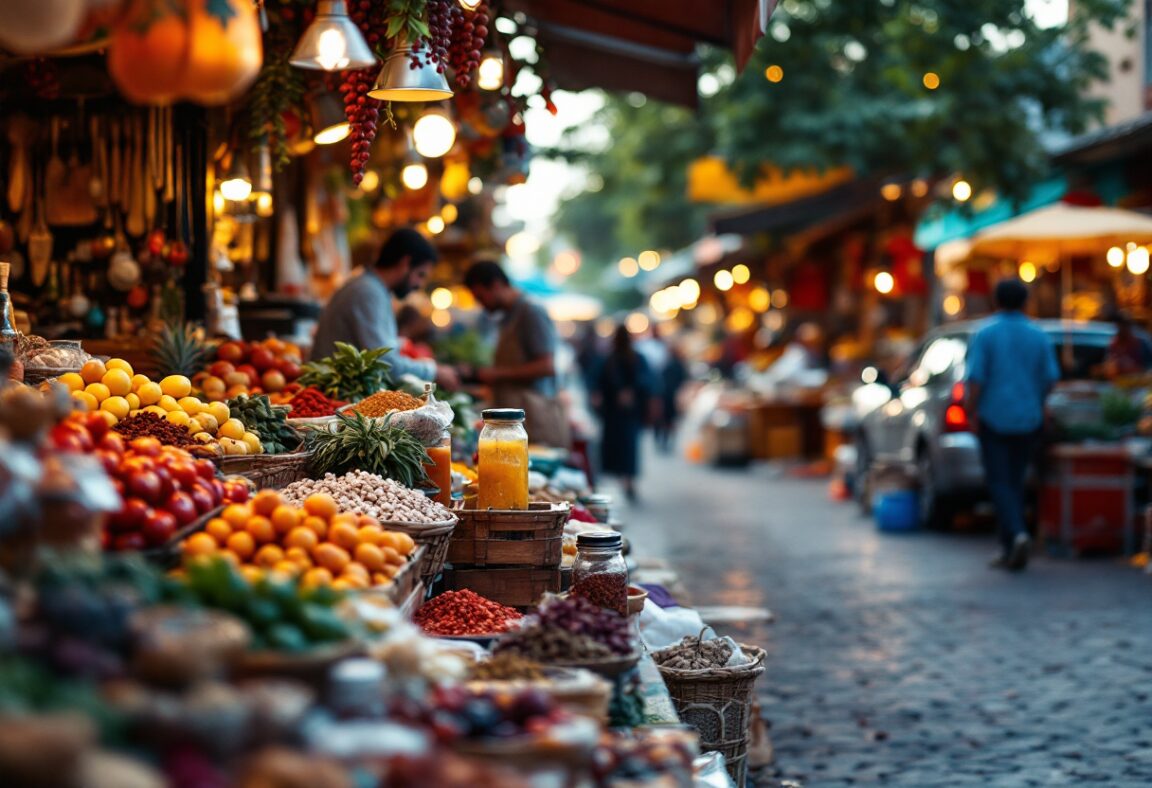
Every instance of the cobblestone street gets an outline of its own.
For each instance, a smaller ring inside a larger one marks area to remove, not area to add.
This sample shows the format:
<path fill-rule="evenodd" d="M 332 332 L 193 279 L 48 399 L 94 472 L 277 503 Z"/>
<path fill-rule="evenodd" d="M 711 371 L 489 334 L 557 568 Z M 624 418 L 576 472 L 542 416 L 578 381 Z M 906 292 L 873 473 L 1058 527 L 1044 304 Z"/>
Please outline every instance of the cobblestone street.
<path fill-rule="evenodd" d="M 985 566 L 994 546 L 991 536 L 929 533 L 898 536 L 880 534 L 848 504 L 829 502 L 824 481 L 786 479 L 764 466 L 723 472 L 650 455 L 640 487 L 642 503 L 627 511 L 629 534 L 640 554 L 667 558 L 679 573 L 695 604 L 766 606 L 776 615 L 776 623 L 747 626 L 734 633 L 768 649 L 768 669 L 758 684 L 777 762 L 759 774 L 759 784 L 945 786 L 1152 785 L 1152 579 L 1113 558 L 1072 562 L 1038 558 L 1023 575 L 994 572 Z"/>

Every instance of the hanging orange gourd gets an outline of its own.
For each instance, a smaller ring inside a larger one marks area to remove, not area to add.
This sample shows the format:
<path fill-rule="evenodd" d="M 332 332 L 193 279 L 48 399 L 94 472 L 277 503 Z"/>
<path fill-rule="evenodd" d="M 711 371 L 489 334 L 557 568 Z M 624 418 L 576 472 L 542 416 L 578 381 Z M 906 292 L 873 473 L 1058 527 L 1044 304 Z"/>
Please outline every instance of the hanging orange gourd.
<path fill-rule="evenodd" d="M 110 74 L 120 92 L 128 99 L 137 103 L 160 104 L 172 102 L 179 97 L 188 60 L 189 34 L 185 5 L 178 0 L 133 0 L 128 13 L 113 30 L 109 41 L 108 66 Z"/>
<path fill-rule="evenodd" d="M 262 38 L 257 13 L 251 0 L 188 0 L 191 46 L 183 91 L 185 97 L 203 104 L 223 104 L 236 97 L 249 87 L 259 73 L 262 63 Z"/>

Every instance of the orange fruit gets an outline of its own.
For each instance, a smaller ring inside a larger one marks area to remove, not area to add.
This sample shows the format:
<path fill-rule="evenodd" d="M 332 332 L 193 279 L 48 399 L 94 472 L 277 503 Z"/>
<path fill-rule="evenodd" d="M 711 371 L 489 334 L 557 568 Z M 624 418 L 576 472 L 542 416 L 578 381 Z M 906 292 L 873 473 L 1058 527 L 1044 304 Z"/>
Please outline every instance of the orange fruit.
<path fill-rule="evenodd" d="M 278 546 L 274 544 L 263 544 L 256 553 L 253 560 L 255 564 L 266 568 L 270 568 L 285 560 L 285 555 L 282 549 Z"/>
<path fill-rule="evenodd" d="M 285 551 L 285 559 L 292 561 L 302 568 L 307 569 L 312 568 L 313 562 L 309 550 L 299 547 L 288 547 Z"/>
<path fill-rule="evenodd" d="M 370 543 L 363 542 L 355 548 L 354 555 L 356 561 L 363 565 L 368 569 L 374 571 L 380 571 L 385 563 L 384 554 L 380 547 Z"/>
<path fill-rule="evenodd" d="M 372 573 L 371 579 L 374 586 L 384 586 L 390 584 L 393 579 L 383 572 Z"/>
<path fill-rule="evenodd" d="M 272 567 L 272 571 L 278 574 L 285 575 L 291 577 L 295 577 L 303 572 L 304 568 L 293 561 L 285 560 L 277 563 Z"/>
<path fill-rule="evenodd" d="M 256 583 L 260 581 L 264 578 L 264 571 L 259 567 L 251 565 L 244 565 L 240 567 L 241 574 L 247 579 L 249 583 Z"/>
<path fill-rule="evenodd" d="M 370 575 L 366 567 L 362 564 L 355 561 L 350 561 L 345 567 L 341 576 L 356 576 L 368 580 Z"/>
<path fill-rule="evenodd" d="M 390 547 L 400 552 L 401 543 L 396 532 L 381 530 L 379 535 L 374 543 L 381 547 Z"/>
<path fill-rule="evenodd" d="M 350 561 L 350 557 L 347 551 L 337 545 L 326 542 L 317 546 L 313 551 L 312 555 L 316 563 L 336 574 L 342 573 L 344 569 Z"/>
<path fill-rule="evenodd" d="M 223 543 L 232 532 L 233 529 L 227 521 L 216 516 L 207 522 L 204 532 L 213 537 L 218 543 Z"/>
<path fill-rule="evenodd" d="M 383 533 L 379 527 L 367 526 L 361 526 L 357 532 L 360 543 L 364 544 L 377 545 L 381 544 Z"/>
<path fill-rule="evenodd" d="M 360 527 L 371 526 L 379 526 L 380 524 L 376 518 L 366 515 L 361 515 L 358 519 L 358 524 Z"/>
<path fill-rule="evenodd" d="M 354 549 L 360 542 L 360 540 L 356 526 L 346 521 L 334 521 L 329 529 L 328 536 L 329 541 L 339 546 L 349 550 Z"/>
<path fill-rule="evenodd" d="M 344 591 L 354 590 L 354 586 L 343 576 L 332 581 L 329 585 L 333 590 Z"/>
<path fill-rule="evenodd" d="M 406 558 L 393 548 L 383 547 L 379 549 L 381 550 L 385 563 L 397 566 L 401 566 L 406 560 Z"/>
<path fill-rule="evenodd" d="M 104 363 L 97 359 L 92 359 L 84 364 L 79 373 L 83 381 L 87 384 L 97 383 L 101 381 L 107 370 Z"/>
<path fill-rule="evenodd" d="M 234 553 L 241 559 L 249 559 L 254 553 L 256 548 L 255 541 L 251 535 L 245 531 L 236 531 L 228 537 L 226 544 L 227 548 Z"/>
<path fill-rule="evenodd" d="M 211 534 L 205 532 L 201 532 L 190 535 L 182 544 L 183 553 L 187 556 L 207 556 L 215 554 L 219 548 L 217 541 Z"/>
<path fill-rule="evenodd" d="M 286 534 L 300 523 L 300 510 L 290 505 L 283 504 L 276 507 L 271 514 L 271 521 L 277 533 L 282 534 Z"/>
<path fill-rule="evenodd" d="M 283 540 L 283 544 L 287 547 L 291 548 L 295 547 L 309 551 L 319 543 L 319 538 L 315 532 L 305 526 L 297 526 L 290 531 Z"/>
<path fill-rule="evenodd" d="M 313 531 L 319 539 L 323 539 L 327 537 L 328 526 L 327 522 L 323 519 L 317 516 L 310 515 L 304 519 L 301 525 Z"/>
<path fill-rule="evenodd" d="M 284 503 L 280 494 L 274 490 L 261 490 L 256 493 L 251 502 L 251 505 L 255 513 L 266 516 L 271 516 L 275 509 Z"/>
<path fill-rule="evenodd" d="M 349 525 L 355 528 L 359 527 L 357 514 L 348 512 L 340 513 L 330 518 L 329 523 L 332 526 L 342 523 Z"/>
<path fill-rule="evenodd" d="M 272 522 L 266 517 L 259 515 L 255 515 L 247 521 L 245 529 L 254 539 L 259 544 L 267 544 L 276 540 L 277 533 Z"/>
<path fill-rule="evenodd" d="M 358 574 L 351 574 L 345 573 L 333 583 L 333 587 L 338 587 L 334 584 L 341 581 L 347 584 L 347 590 L 360 590 L 367 589 L 370 584 L 370 579 L 366 574 L 362 576 Z"/>
<path fill-rule="evenodd" d="M 400 573 L 401 567 L 397 565 L 389 564 L 385 564 L 380 573 L 391 579 L 393 579 Z"/>
<path fill-rule="evenodd" d="M 332 496 L 325 493 L 314 493 L 306 498 L 304 502 L 304 509 L 308 514 L 313 515 L 329 520 L 336 515 L 339 510 L 337 502 Z"/>
<path fill-rule="evenodd" d="M 406 555 L 410 554 L 415 550 L 416 544 L 414 540 L 409 534 L 402 532 L 394 532 L 395 537 L 398 541 L 397 549 L 401 554 Z"/>
<path fill-rule="evenodd" d="M 305 572 L 302 579 L 302 584 L 308 588 L 324 585 L 329 585 L 333 582 L 333 577 L 330 571 L 324 568 L 313 568 Z"/>
<path fill-rule="evenodd" d="M 220 516 L 231 525 L 235 530 L 243 529 L 253 514 L 251 508 L 246 504 L 233 504 L 227 505 Z"/>

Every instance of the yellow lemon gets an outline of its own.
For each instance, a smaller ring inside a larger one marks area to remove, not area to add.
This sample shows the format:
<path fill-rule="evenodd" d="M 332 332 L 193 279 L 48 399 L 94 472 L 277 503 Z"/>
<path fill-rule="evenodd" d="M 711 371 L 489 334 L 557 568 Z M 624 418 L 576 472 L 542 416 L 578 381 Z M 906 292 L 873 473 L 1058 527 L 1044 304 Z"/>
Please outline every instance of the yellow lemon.
<path fill-rule="evenodd" d="M 80 375 L 86 384 L 96 383 L 100 382 L 107 370 L 103 362 L 97 359 L 91 359 L 83 365 Z"/>
<path fill-rule="evenodd" d="M 241 438 L 251 453 L 256 454 L 263 453 L 263 448 L 259 436 L 252 432 L 246 431 Z"/>
<path fill-rule="evenodd" d="M 99 410 L 95 412 L 99 414 L 103 417 L 110 428 L 115 426 L 118 422 L 117 416 L 106 410 Z"/>
<path fill-rule="evenodd" d="M 158 403 L 163 395 L 162 391 L 158 383 L 147 381 L 135 391 L 142 405 L 152 405 Z"/>
<path fill-rule="evenodd" d="M 98 402 L 102 402 L 109 397 L 111 393 L 108 387 L 102 383 L 89 383 L 85 388 L 85 391 L 93 396 Z"/>
<path fill-rule="evenodd" d="M 62 375 L 57 378 L 58 382 L 67 387 L 70 392 L 82 391 L 85 386 L 85 381 L 78 373 L 70 372 Z"/>
<path fill-rule="evenodd" d="M 172 396 L 166 394 L 162 396 L 157 404 L 167 412 L 172 411 L 180 410 L 180 408 L 177 400 Z"/>
<path fill-rule="evenodd" d="M 163 393 L 177 399 L 189 396 L 192 388 L 190 380 L 186 377 L 181 375 L 171 375 L 160 380 L 160 386 Z"/>
<path fill-rule="evenodd" d="M 139 410 L 142 404 L 139 397 L 136 393 L 128 393 L 125 397 L 129 404 L 131 410 Z"/>
<path fill-rule="evenodd" d="M 132 367 L 128 361 L 118 358 L 112 358 L 106 364 L 106 369 L 111 370 L 115 369 L 124 371 L 128 375 L 130 379 L 135 375 Z"/>
<path fill-rule="evenodd" d="M 130 375 L 122 369 L 111 369 L 102 377 L 102 382 L 109 390 L 112 396 L 123 396 L 131 392 L 132 388 Z"/>
<path fill-rule="evenodd" d="M 129 412 L 130 408 L 128 400 L 122 396 L 110 396 L 101 403 L 101 410 L 112 414 L 118 421 L 126 418 Z"/>
<path fill-rule="evenodd" d="M 70 394 L 74 400 L 83 405 L 85 410 L 89 412 L 95 411 L 99 409 L 99 403 L 94 396 L 86 391 L 74 391 Z"/>
<path fill-rule="evenodd" d="M 148 413 L 152 413 L 163 418 L 167 416 L 167 411 L 166 411 L 158 405 L 150 405 L 143 408 L 142 411 Z"/>
<path fill-rule="evenodd" d="M 217 423 L 221 425 L 230 418 L 230 409 L 226 402 L 219 401 L 208 404 L 208 412 L 216 419 Z"/>
<path fill-rule="evenodd" d="M 167 420 L 171 423 L 176 425 L 188 427 L 190 424 L 191 420 L 187 413 L 182 410 L 171 410 L 166 415 Z"/>
<path fill-rule="evenodd" d="M 137 373 L 133 375 L 131 379 L 132 383 L 133 391 L 137 391 L 146 384 L 151 383 L 151 380 L 145 375 Z"/>
<path fill-rule="evenodd" d="M 218 437 L 227 438 L 238 441 L 242 440 L 247 430 L 241 420 L 229 418 L 220 426 L 219 430 Z"/>
<path fill-rule="evenodd" d="M 198 398 L 190 396 L 179 398 L 178 403 L 183 410 L 191 416 L 195 416 L 201 413 L 204 409 L 204 405 Z"/>

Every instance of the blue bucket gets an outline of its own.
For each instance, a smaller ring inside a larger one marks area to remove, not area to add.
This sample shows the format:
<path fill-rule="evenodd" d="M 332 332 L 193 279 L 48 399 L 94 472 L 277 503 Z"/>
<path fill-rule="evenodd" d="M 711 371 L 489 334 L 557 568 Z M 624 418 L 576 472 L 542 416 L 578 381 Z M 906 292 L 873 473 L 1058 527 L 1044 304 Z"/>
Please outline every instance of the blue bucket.
<path fill-rule="evenodd" d="M 881 531 L 908 531 L 916 529 L 918 524 L 918 493 L 914 490 L 892 490 L 881 493 L 874 504 L 873 513 L 877 528 Z"/>

